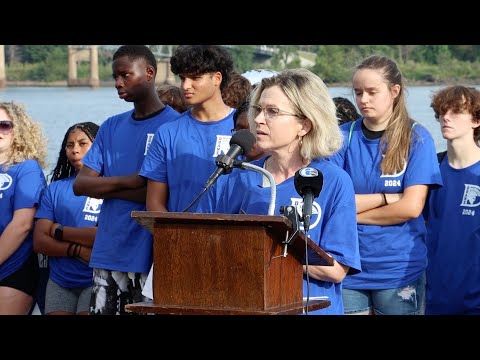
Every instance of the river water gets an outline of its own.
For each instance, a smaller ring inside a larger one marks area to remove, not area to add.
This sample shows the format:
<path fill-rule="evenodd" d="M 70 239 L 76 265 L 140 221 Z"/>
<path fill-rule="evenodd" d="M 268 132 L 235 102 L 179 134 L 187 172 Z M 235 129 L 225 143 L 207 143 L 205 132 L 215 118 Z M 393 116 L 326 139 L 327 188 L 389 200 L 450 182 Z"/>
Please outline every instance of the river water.
<path fill-rule="evenodd" d="M 56 163 L 60 146 L 66 131 L 71 125 L 78 122 L 91 121 L 100 124 L 110 116 L 131 109 L 133 105 L 118 98 L 116 91 L 113 87 L 102 87 L 93 89 L 88 87 L 8 87 L 0 90 L 0 101 L 15 101 L 23 104 L 31 116 L 42 124 L 43 129 L 48 139 L 48 158 L 49 166 L 45 171 L 46 175 L 50 173 Z M 435 141 L 437 151 L 442 151 L 446 149 L 446 143 L 441 134 L 438 123 L 430 106 L 432 92 L 440 88 L 436 86 L 418 86 L 408 88 L 407 94 L 407 104 L 411 116 L 426 127 L 432 135 Z M 330 87 L 331 97 L 340 96 L 353 100 L 351 87 Z"/>

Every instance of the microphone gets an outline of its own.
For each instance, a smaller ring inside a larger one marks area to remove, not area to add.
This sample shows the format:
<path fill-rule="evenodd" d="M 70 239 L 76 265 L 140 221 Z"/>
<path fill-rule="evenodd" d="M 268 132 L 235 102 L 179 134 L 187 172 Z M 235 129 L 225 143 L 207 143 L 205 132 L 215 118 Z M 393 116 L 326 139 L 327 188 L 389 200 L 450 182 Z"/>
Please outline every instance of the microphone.
<path fill-rule="evenodd" d="M 323 186 L 323 175 L 318 169 L 310 167 L 300 168 L 295 174 L 294 179 L 294 185 L 297 193 L 303 197 L 303 211 L 302 209 L 304 227 L 305 231 L 309 231 L 311 217 L 312 215 L 313 199 L 319 196 Z"/>
<path fill-rule="evenodd" d="M 247 129 L 242 129 L 235 132 L 235 133 L 230 140 L 230 148 L 225 155 L 218 155 L 215 161 L 217 168 L 212 174 L 209 178 L 206 183 L 205 188 L 208 188 L 215 183 L 219 176 L 223 174 L 228 174 L 232 171 L 233 167 L 233 163 L 238 155 L 245 154 L 249 152 L 253 146 L 256 140 L 254 135 Z"/>

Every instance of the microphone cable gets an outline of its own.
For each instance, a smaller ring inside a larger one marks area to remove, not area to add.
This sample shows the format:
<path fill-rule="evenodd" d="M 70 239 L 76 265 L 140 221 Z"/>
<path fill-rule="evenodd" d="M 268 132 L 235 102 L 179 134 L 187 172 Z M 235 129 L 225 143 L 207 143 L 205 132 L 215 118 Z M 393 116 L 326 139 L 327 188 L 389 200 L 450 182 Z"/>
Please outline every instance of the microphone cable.
<path fill-rule="evenodd" d="M 310 284 L 308 264 L 309 263 L 308 258 L 308 230 L 306 230 L 305 233 L 305 238 L 306 236 L 305 243 L 305 262 L 306 272 L 305 270 L 306 276 L 306 295 L 305 310 L 305 314 L 308 315 L 308 310 L 310 294 Z"/>
<path fill-rule="evenodd" d="M 204 187 L 203 189 L 197 196 L 182 212 L 186 212 L 200 199 L 203 194 L 207 191 L 208 187 Z"/>

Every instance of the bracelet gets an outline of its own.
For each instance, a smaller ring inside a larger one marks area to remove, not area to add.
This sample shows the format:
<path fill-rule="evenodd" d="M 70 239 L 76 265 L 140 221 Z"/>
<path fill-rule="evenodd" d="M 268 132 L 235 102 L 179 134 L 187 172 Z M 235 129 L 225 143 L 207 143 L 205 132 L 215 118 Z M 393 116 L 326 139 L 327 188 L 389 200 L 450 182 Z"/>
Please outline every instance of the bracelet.
<path fill-rule="evenodd" d="M 386 205 L 388 205 L 388 201 L 387 200 L 386 195 L 383 191 L 382 193 L 385 204 Z"/>
<path fill-rule="evenodd" d="M 74 255 L 74 257 L 79 257 L 81 248 L 81 245 L 80 244 L 76 244 Z"/>
<path fill-rule="evenodd" d="M 74 243 L 69 243 L 66 253 L 67 256 L 69 257 L 73 257 L 73 255 L 71 251 L 73 249 L 71 248 L 75 246 L 73 245 L 77 245 Z"/>

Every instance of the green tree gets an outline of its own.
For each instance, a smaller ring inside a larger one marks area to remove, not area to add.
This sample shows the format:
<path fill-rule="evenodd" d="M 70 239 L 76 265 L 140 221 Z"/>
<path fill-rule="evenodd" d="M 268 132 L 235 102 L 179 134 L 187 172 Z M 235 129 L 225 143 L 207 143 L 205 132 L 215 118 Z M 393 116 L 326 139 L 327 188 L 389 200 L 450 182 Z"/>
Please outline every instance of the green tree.
<path fill-rule="evenodd" d="M 345 62 L 345 47 L 340 45 L 321 45 L 318 49 L 315 65 L 313 66 L 312 71 L 321 77 L 326 82 L 343 82 L 349 80 L 350 72 Z"/>
<path fill-rule="evenodd" d="M 254 67 L 253 63 L 255 47 L 254 45 L 239 45 L 229 48 L 229 50 L 232 55 L 233 60 L 235 69 L 238 73 L 242 73 L 246 71 L 250 70 Z"/>
<path fill-rule="evenodd" d="M 288 67 L 288 64 L 294 61 L 297 62 L 290 67 L 299 67 L 299 61 L 298 51 L 300 47 L 299 45 L 274 45 L 276 46 L 269 45 L 276 49 L 271 59 L 271 63 L 274 68 L 278 69 L 282 69 Z"/>
<path fill-rule="evenodd" d="M 54 48 L 46 57 L 44 61 L 38 63 L 36 67 L 32 71 L 30 75 L 32 80 L 41 81 L 46 81 L 48 82 L 64 80 L 67 78 L 68 68 L 67 54 L 60 48 Z"/>
<path fill-rule="evenodd" d="M 21 58 L 22 62 L 29 63 L 33 63 L 44 62 L 52 53 L 59 54 L 61 53 L 67 60 L 68 45 L 21 45 L 20 48 Z"/>

